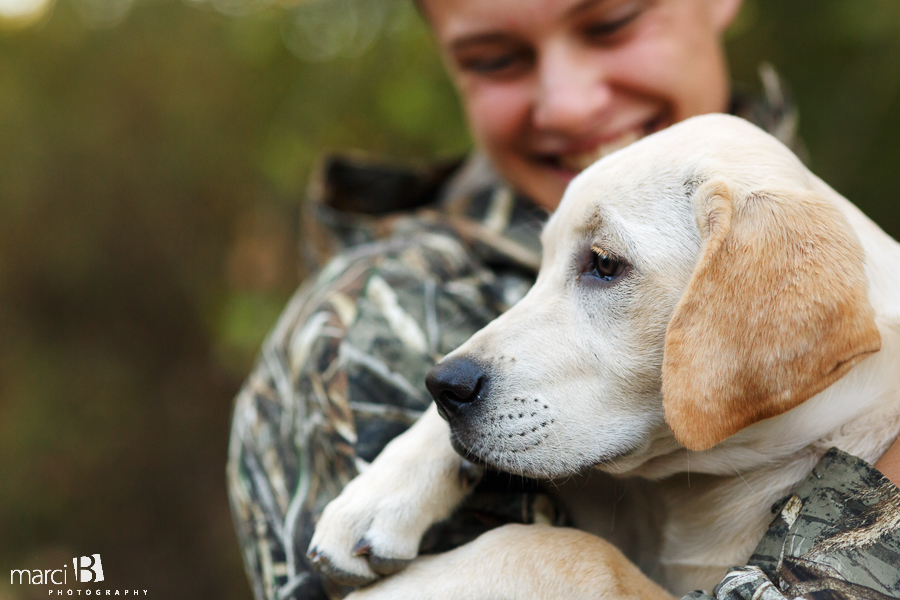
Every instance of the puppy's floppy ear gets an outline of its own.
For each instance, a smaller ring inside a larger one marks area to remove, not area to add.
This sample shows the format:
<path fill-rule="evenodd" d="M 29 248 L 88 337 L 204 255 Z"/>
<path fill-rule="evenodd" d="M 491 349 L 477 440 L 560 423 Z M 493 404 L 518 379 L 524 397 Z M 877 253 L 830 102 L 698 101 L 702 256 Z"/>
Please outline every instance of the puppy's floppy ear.
<path fill-rule="evenodd" d="M 665 418 L 680 443 L 692 450 L 705 450 L 751 424 L 788 411 L 835 382 L 866 356 L 879 350 L 881 341 L 867 296 L 863 251 L 842 215 L 830 203 L 815 194 L 792 191 L 736 195 L 725 182 L 715 180 L 703 184 L 694 195 L 694 211 L 703 242 L 699 262 L 667 328 L 662 376 Z"/>

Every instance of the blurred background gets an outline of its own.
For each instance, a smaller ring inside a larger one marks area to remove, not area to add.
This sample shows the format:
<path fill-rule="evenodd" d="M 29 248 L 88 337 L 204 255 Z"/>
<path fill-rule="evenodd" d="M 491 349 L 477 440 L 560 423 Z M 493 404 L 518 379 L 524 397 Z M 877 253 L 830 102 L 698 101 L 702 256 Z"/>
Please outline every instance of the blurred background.
<path fill-rule="evenodd" d="M 251 366 L 259 344 L 304 273 L 298 251 L 299 214 L 307 178 L 323 153 L 352 149 L 421 162 L 464 152 L 470 145 L 457 104 L 426 31 L 408 0 L 309 0 L 295 5 L 262 0 L 0 0 L 0 576 L 12 568 L 46 569 L 84 554 L 101 553 L 109 587 L 147 589 L 154 598 L 250 598 L 226 501 L 224 470 L 232 398 Z M 757 64 L 770 61 L 791 86 L 812 168 L 895 237 L 900 236 L 900 139 L 900 3 L 895 0 L 748 0 L 727 41 L 735 80 L 746 89 L 758 90 Z M 10 586 L 0 577 L 0 600 L 44 597 L 47 587 Z"/>

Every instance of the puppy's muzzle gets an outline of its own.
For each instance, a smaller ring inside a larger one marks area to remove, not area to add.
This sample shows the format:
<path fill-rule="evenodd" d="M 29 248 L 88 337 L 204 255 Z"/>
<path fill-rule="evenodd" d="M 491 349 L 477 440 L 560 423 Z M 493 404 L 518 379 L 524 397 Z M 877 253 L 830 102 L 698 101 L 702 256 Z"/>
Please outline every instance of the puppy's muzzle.
<path fill-rule="evenodd" d="M 465 357 L 457 357 L 441 362 L 430 370 L 426 377 L 426 386 L 437 404 L 439 412 L 443 418 L 449 421 L 454 418 L 458 417 L 471 408 L 480 397 L 485 387 L 487 378 L 482 368 L 474 361 Z"/>

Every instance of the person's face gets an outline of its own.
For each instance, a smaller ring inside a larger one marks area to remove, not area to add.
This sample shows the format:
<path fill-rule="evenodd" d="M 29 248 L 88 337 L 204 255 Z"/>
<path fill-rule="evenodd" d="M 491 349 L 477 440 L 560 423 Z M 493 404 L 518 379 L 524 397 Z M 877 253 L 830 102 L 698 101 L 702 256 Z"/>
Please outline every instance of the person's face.
<path fill-rule="evenodd" d="M 742 0 L 422 0 L 422 5 L 462 98 L 475 141 L 488 153 L 499 172 L 515 187 L 549 210 L 556 207 L 568 182 L 586 166 L 619 147 L 690 116 L 727 110 L 729 94 L 728 76 L 719 37 L 734 16 Z"/>

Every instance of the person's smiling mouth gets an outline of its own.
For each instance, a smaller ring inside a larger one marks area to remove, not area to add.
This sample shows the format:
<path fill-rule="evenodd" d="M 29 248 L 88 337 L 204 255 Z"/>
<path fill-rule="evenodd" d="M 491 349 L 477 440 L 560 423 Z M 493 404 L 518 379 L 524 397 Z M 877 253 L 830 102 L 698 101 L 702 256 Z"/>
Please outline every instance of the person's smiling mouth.
<path fill-rule="evenodd" d="M 585 150 L 569 151 L 535 154 L 535 160 L 542 164 L 568 173 L 572 175 L 579 173 L 600 159 L 654 132 L 664 128 L 664 118 L 656 117 L 638 126 L 626 130 L 614 137 Z"/>

